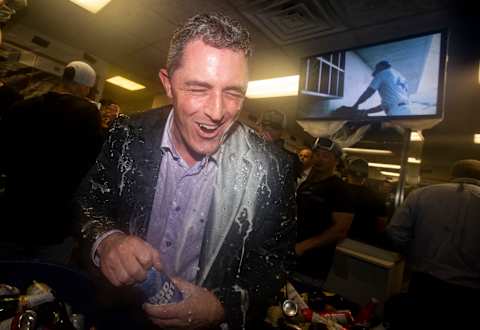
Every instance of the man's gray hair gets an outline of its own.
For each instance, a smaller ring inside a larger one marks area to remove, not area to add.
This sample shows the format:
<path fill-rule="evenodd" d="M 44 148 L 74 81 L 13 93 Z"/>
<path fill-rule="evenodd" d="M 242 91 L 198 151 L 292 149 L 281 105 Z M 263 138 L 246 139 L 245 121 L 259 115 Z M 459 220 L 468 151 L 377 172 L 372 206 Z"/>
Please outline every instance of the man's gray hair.
<path fill-rule="evenodd" d="M 246 57 L 251 56 L 252 52 L 251 40 L 249 32 L 238 22 L 228 17 L 218 13 L 205 13 L 196 15 L 190 18 L 180 27 L 175 31 L 171 39 L 167 59 L 167 65 L 168 74 L 171 76 L 176 69 L 180 66 L 184 50 L 188 42 L 196 40 L 201 40 L 208 45 L 220 49 L 229 49 L 244 52 Z"/>

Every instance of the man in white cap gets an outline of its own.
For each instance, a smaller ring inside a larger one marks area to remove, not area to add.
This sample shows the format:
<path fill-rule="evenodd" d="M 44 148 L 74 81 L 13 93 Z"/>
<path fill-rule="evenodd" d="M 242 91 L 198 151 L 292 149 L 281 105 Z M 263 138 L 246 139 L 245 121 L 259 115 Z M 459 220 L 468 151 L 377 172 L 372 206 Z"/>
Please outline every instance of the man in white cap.
<path fill-rule="evenodd" d="M 87 97 L 94 86 L 96 81 L 96 73 L 92 67 L 88 64 L 84 62 L 80 61 L 73 61 L 65 66 L 63 76 L 62 83 L 59 90 L 66 92 L 79 97 Z"/>
<path fill-rule="evenodd" d="M 0 124 L 0 146 L 3 157 L 0 167 L 6 178 L 5 196 L 7 208 L 0 241 L 8 246 L 2 250 L 0 260 L 9 257 L 13 258 L 40 259 L 63 263 L 68 259 L 72 243 L 70 231 L 72 226 L 71 207 L 72 197 L 80 181 L 94 162 L 102 143 L 99 112 L 94 104 L 85 98 L 95 84 L 96 74 L 92 67 L 84 62 L 74 61 L 65 66 L 62 82 L 54 90 L 42 95 L 18 102 L 5 113 Z"/>

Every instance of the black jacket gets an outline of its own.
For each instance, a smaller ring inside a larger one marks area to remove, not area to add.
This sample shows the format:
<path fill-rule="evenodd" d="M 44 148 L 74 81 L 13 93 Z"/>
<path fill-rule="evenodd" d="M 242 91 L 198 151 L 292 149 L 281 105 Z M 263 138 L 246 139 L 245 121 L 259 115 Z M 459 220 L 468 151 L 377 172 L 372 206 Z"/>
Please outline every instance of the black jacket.
<path fill-rule="evenodd" d="M 7 214 L 0 235 L 0 239 L 28 245 L 43 244 L 57 244 L 63 241 L 66 236 L 71 234 L 72 200 L 81 181 L 93 165 L 102 145 L 99 111 L 92 103 L 82 98 L 67 94 L 49 92 L 43 95 L 25 100 L 17 103 L 5 113 L 0 122 L 0 172 L 6 174 L 5 201 Z"/>
<path fill-rule="evenodd" d="M 219 165 L 199 263 L 200 269 L 195 283 L 211 290 L 223 304 L 229 329 L 249 328 L 249 324 L 264 318 L 266 309 L 284 281 L 284 270 L 294 255 L 295 230 L 294 213 L 294 184 L 290 165 L 283 153 L 274 154 L 271 147 L 255 135 L 252 131 L 237 122 L 220 150 Z M 79 194 L 79 204 L 82 215 L 82 236 L 93 243 L 97 237 L 108 230 L 116 228 L 144 238 L 147 231 L 162 154 L 160 146 L 163 132 L 170 108 L 165 107 L 147 111 L 124 122 L 115 124 L 94 167 L 82 184 Z"/>

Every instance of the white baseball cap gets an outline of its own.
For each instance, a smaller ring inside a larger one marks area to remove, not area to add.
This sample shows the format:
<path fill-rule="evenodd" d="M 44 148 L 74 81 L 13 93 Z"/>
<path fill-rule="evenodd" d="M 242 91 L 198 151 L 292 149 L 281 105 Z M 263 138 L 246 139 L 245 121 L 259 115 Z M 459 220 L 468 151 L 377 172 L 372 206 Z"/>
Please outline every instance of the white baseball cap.
<path fill-rule="evenodd" d="M 78 84 L 83 85 L 88 87 L 92 87 L 95 85 L 96 77 L 96 73 L 94 69 L 88 64 L 84 62 L 80 61 L 73 61 L 65 66 L 65 69 L 70 67 L 74 69 L 74 74 L 72 80 Z"/>

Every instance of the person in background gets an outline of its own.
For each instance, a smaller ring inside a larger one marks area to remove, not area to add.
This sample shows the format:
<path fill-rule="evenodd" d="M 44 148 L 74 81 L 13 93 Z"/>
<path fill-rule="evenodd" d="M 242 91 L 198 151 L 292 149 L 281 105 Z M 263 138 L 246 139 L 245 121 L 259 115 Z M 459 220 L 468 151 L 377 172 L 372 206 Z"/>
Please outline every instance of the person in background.
<path fill-rule="evenodd" d="M 298 152 L 298 157 L 300 161 L 302 164 L 302 171 L 300 176 L 297 180 L 297 187 L 306 180 L 310 173 L 313 166 L 313 159 L 312 155 L 313 155 L 312 149 L 308 147 L 303 147 L 305 148 L 301 148 Z"/>
<path fill-rule="evenodd" d="M 275 110 L 270 110 L 263 112 L 260 119 L 259 128 L 259 133 L 265 141 L 269 142 L 287 153 L 291 159 L 294 165 L 294 178 L 297 179 L 301 176 L 302 168 L 302 164 L 298 157 L 296 153 L 292 152 L 285 147 L 285 142 L 283 138 L 286 129 L 287 123 L 287 119 L 285 114 L 279 111 Z"/>
<path fill-rule="evenodd" d="M 384 229 L 386 224 L 386 213 L 384 201 L 371 189 L 367 186 L 368 174 L 368 162 L 360 158 L 354 158 L 349 161 L 346 169 L 347 177 L 347 185 L 353 204 L 354 216 L 352 224 L 347 237 L 370 244 L 375 245 L 379 244 L 381 233 Z"/>
<path fill-rule="evenodd" d="M 269 110 L 262 113 L 260 120 L 260 134 L 265 140 L 274 144 L 281 148 L 284 148 L 284 142 L 283 138 L 284 131 L 286 127 L 286 118 L 285 114 L 276 110 Z"/>
<path fill-rule="evenodd" d="M 0 148 L 3 158 L 0 165 L 1 172 L 5 174 L 5 198 L 6 214 L 2 214 L 2 229 L 0 233 L 2 245 L 1 253 L 3 258 L 23 259 L 36 259 L 61 263 L 68 262 L 73 242 L 73 229 L 72 200 L 79 183 L 93 164 L 101 146 L 100 117 L 95 105 L 85 99 L 96 78 L 95 70 L 85 62 L 74 61 L 65 66 L 61 84 L 54 91 L 18 102 L 5 113 L 0 123 Z"/>
<path fill-rule="evenodd" d="M 298 236 L 295 248 L 298 259 L 297 272 L 322 282 L 326 279 L 333 261 L 336 245 L 346 237 L 352 222 L 353 205 L 345 182 L 335 174 L 335 170 L 342 156 L 342 150 L 335 142 L 327 138 L 318 138 L 313 147 L 313 167 L 308 177 L 297 189 L 298 223 Z"/>
<path fill-rule="evenodd" d="M 12 105 L 19 101 L 23 100 L 23 95 L 19 92 L 28 86 L 30 80 L 29 76 L 22 74 L 18 75 L 13 75 L 0 79 L 0 119 L 3 113 L 7 111 Z"/>
<path fill-rule="evenodd" d="M 389 116 L 406 116 L 411 115 L 409 100 L 408 87 L 407 81 L 403 75 L 392 67 L 388 61 L 383 60 L 377 63 L 372 74 L 373 79 L 368 87 L 361 95 L 352 107 L 355 110 L 362 111 L 366 113 L 371 113 L 384 111 Z M 359 105 L 368 100 L 377 90 L 381 98 L 381 104 L 376 107 L 366 110 L 358 110 Z"/>
<path fill-rule="evenodd" d="M 118 287 L 127 287 L 145 280 L 148 271 L 153 267 L 171 277 L 184 295 L 182 302 L 165 305 L 143 304 L 143 318 L 136 318 L 130 326 L 128 318 L 117 325 L 123 328 L 148 328 L 154 325 L 164 328 L 185 329 L 200 329 L 221 326 L 230 329 L 259 329 L 269 305 L 284 283 L 284 272 L 294 255 L 295 224 L 294 219 L 294 186 L 291 163 L 285 154 L 263 140 L 237 120 L 245 98 L 248 80 L 248 59 L 252 51 L 248 31 L 235 21 L 221 14 L 199 14 L 188 19 L 172 36 L 166 68 L 160 70 L 159 76 L 173 105 L 137 114 L 128 120 L 115 123 L 95 165 L 83 182 L 78 195 L 78 205 L 82 222 L 81 233 L 92 261 L 111 284 Z"/>
<path fill-rule="evenodd" d="M 106 131 L 110 128 L 114 120 L 118 118 L 120 114 L 120 106 L 115 102 L 111 100 L 107 99 L 101 99 L 100 102 L 101 106 L 100 106 L 101 124 L 103 130 Z"/>
<path fill-rule="evenodd" d="M 480 228 L 479 224 L 480 214 L 480 160 L 460 160 L 453 165 L 451 182 L 423 187 L 410 193 L 401 207 L 397 209 L 390 223 L 386 229 L 386 233 L 394 248 L 407 255 L 412 271 L 408 292 L 413 305 L 403 317 L 408 316 L 407 321 L 418 320 L 430 328 L 458 329 L 476 325 L 475 314 L 477 309 L 480 292 Z M 423 315 L 437 315 L 427 319 Z"/>

